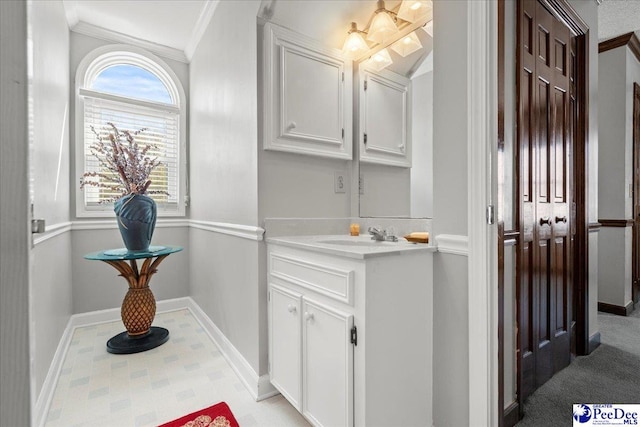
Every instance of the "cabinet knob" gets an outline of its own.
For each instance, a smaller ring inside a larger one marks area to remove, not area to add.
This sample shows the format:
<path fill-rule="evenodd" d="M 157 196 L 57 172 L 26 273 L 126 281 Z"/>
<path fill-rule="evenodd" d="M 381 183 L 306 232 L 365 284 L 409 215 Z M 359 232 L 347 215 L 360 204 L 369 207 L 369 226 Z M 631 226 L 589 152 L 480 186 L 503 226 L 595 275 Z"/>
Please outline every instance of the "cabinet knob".
<path fill-rule="evenodd" d="M 546 224 L 550 226 L 551 225 L 551 221 L 549 217 L 542 217 L 539 222 L 540 224 L 540 226 L 542 226 Z"/>
<path fill-rule="evenodd" d="M 291 304 L 289 304 L 287 308 L 288 312 L 293 313 L 297 312 L 295 311 L 297 310 L 295 305 Z"/>
<path fill-rule="evenodd" d="M 312 321 L 314 319 L 314 315 L 313 313 L 305 312 L 305 316 L 304 314 L 305 320 L 310 321 Z"/>
<path fill-rule="evenodd" d="M 565 216 L 561 217 L 557 216 L 555 218 L 555 222 L 557 223 L 561 222 L 566 223 L 567 221 L 567 217 Z"/>
<path fill-rule="evenodd" d="M 288 126 L 288 129 L 292 129 L 296 128 L 297 125 L 295 121 L 291 121 Z"/>

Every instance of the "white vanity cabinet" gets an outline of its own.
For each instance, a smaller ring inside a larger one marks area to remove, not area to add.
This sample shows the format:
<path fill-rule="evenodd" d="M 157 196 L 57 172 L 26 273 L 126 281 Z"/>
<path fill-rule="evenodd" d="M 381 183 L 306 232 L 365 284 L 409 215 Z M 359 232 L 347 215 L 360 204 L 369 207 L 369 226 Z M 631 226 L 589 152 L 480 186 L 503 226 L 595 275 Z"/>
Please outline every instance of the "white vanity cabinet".
<path fill-rule="evenodd" d="M 365 68 L 360 72 L 359 105 L 360 130 L 359 135 L 359 145 L 360 161 L 367 163 L 372 163 L 403 167 L 411 167 L 411 136 L 410 108 L 411 82 L 408 78 L 386 70 L 376 72 Z"/>
<path fill-rule="evenodd" d="M 431 275 L 432 253 L 425 251 L 409 251 L 401 254 L 346 257 L 285 244 L 278 238 L 267 240 L 268 268 L 269 370 L 271 382 L 296 409 L 315 426 L 431 425 L 431 407 L 432 279 Z"/>
<path fill-rule="evenodd" d="M 328 47 L 313 39 L 277 25 L 266 23 L 264 30 L 263 62 L 264 100 L 264 149 L 352 160 L 352 63 L 343 58 L 341 51 Z"/>

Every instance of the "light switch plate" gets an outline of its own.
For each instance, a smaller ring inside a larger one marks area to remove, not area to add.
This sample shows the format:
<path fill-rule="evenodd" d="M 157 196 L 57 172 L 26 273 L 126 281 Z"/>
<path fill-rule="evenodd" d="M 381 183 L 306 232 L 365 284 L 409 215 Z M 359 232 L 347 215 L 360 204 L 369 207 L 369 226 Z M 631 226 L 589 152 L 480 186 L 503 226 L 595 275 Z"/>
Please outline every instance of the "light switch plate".
<path fill-rule="evenodd" d="M 335 171 L 334 176 L 334 192 L 337 193 L 346 193 L 346 184 L 345 173 L 340 171 Z"/>

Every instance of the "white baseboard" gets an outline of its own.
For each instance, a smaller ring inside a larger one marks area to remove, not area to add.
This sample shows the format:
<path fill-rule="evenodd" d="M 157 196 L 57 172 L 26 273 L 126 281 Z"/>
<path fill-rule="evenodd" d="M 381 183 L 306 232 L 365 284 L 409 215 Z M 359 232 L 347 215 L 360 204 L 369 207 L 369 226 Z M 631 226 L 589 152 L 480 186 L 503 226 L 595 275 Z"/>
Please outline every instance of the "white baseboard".
<path fill-rule="evenodd" d="M 260 377 L 241 354 L 204 312 L 189 296 L 167 300 L 156 302 L 156 313 L 161 313 L 179 310 L 188 309 L 207 333 L 254 399 L 259 401 L 280 393 L 271 385 L 268 373 Z M 76 328 L 116 321 L 120 321 L 120 308 L 115 308 L 72 315 L 69 320 L 58 345 L 34 408 L 34 426 L 39 427 L 44 426 L 62 366 Z"/>
<path fill-rule="evenodd" d="M 33 425 L 37 427 L 44 426 L 59 376 L 63 365 L 64 359 L 71 341 L 75 327 L 73 327 L 70 318 L 59 342 L 42 387 L 37 399 L 34 409 L 33 416 L 34 414 Z"/>
<path fill-rule="evenodd" d="M 255 400 L 259 401 L 280 393 L 271 385 L 268 374 L 259 377 L 258 375 L 248 362 L 197 304 L 189 297 L 186 298 L 191 302 L 189 308 L 193 315 L 214 342 L 223 356 L 227 361 Z"/>

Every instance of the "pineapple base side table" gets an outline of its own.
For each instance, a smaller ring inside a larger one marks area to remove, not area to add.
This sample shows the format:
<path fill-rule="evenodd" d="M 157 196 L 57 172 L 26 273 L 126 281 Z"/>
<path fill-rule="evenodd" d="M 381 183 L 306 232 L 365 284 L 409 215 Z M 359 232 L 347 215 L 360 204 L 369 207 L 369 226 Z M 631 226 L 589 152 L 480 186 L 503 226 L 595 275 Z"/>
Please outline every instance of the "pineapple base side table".
<path fill-rule="evenodd" d="M 157 268 L 163 260 L 171 254 L 182 251 L 183 247 L 175 246 L 150 246 L 149 252 L 129 252 L 124 248 L 107 250 L 89 253 L 84 256 L 85 259 L 102 261 L 114 267 L 128 283 L 129 288 L 124 298 L 121 308 L 121 317 L 126 330 L 108 340 L 107 345 L 107 352 L 115 354 L 130 354 L 146 351 L 157 347 L 165 343 L 169 338 L 169 331 L 161 327 L 151 326 L 155 316 L 156 308 L 155 298 L 149 286 L 150 279 L 157 272 Z M 137 263 L 138 258 L 144 260 L 140 269 Z"/>

